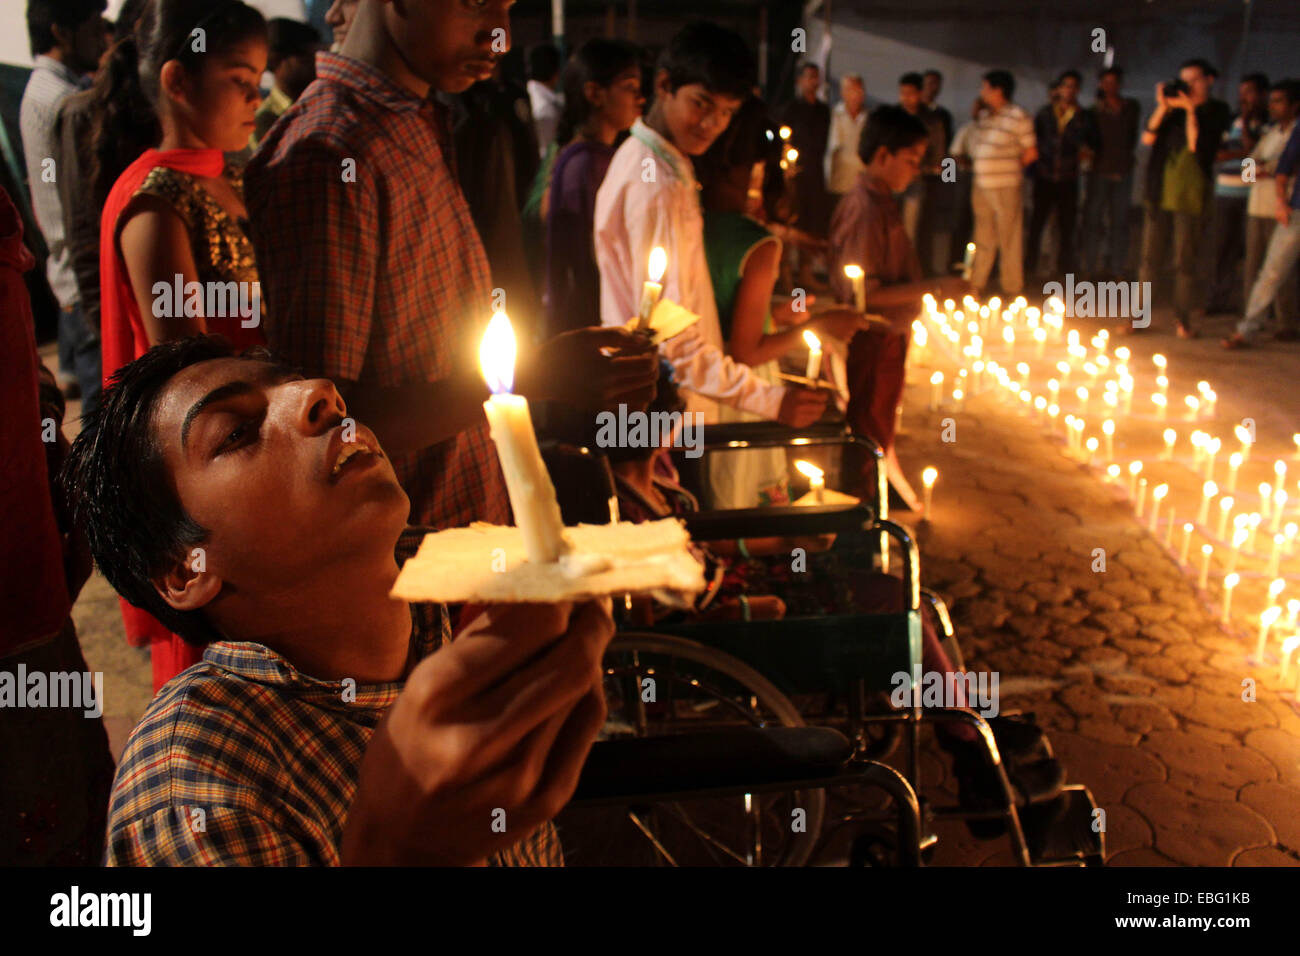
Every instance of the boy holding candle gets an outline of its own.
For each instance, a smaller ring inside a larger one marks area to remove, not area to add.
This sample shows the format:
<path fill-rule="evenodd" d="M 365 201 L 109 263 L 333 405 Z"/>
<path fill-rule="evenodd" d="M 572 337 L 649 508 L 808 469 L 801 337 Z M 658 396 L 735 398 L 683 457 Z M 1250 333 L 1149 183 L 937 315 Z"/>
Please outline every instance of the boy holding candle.
<path fill-rule="evenodd" d="M 923 280 L 919 260 L 906 231 L 897 196 L 917 178 L 930 134 L 922 120 L 898 106 L 881 106 L 870 115 L 859 144 L 859 154 L 865 166 L 853 190 L 844 197 L 833 216 L 830 238 L 831 282 L 838 302 L 853 303 L 854 291 L 844 267 L 857 266 L 863 269 L 867 308 L 888 318 L 892 327 L 859 331 L 850 342 L 847 364 L 850 396 L 847 418 L 854 431 L 869 436 L 884 449 L 891 484 L 913 511 L 920 505 L 893 451 L 897 410 L 902 398 L 911 324 L 922 308 L 922 297 L 928 292 L 937 299 L 960 298 L 971 290 L 967 282 L 952 278 Z M 872 462 L 861 455 L 856 463 L 864 487 L 870 487 Z"/>
<path fill-rule="evenodd" d="M 357 417 L 368 422 L 383 440 L 412 505 L 412 521 L 439 528 L 465 525 L 475 520 L 508 524 L 507 494 L 482 411 L 488 392 L 478 372 L 475 353 L 494 304 L 494 284 L 483 248 L 456 180 L 447 113 L 431 93 L 457 93 L 490 76 L 509 45 L 509 1 L 395 4 L 386 0 L 361 0 L 339 53 L 318 54 L 317 79 L 272 129 L 249 164 L 245 186 L 265 299 L 276 304 L 266 335 L 275 352 L 308 372 L 335 379 Z M 623 401 L 640 407 L 650 398 L 656 373 L 654 353 L 622 330 L 587 328 L 560 335 L 535 349 L 522 348 L 515 391 L 590 408 Z"/>
<path fill-rule="evenodd" d="M 800 428 L 820 419 L 828 398 L 825 391 L 785 387 L 767 381 L 727 355 L 705 249 L 704 224 L 691 157 L 703 155 L 724 131 L 752 89 L 754 63 L 742 39 L 731 31 L 707 22 L 689 24 L 674 37 L 660 59 L 655 81 L 655 102 L 645 121 L 638 120 L 615 156 L 597 195 L 594 230 L 596 258 L 601 274 L 601 319 L 606 326 L 621 326 L 637 311 L 653 247 L 663 246 L 669 263 L 663 280 L 664 296 L 701 317 L 697 323 L 661 346 L 683 388 L 688 412 L 703 412 L 706 423 L 719 421 L 719 403 Z"/>
<path fill-rule="evenodd" d="M 434 654 L 448 636 L 445 615 L 389 597 L 401 561 L 412 554 L 423 534 L 405 527 L 409 504 L 389 460 L 368 428 L 347 418 L 349 410 L 329 380 L 307 380 L 259 356 L 233 357 L 229 344 L 217 337 L 197 337 L 156 347 L 123 368 L 75 442 L 63 476 L 99 567 L 120 594 L 205 651 L 203 660 L 166 684 L 133 732 L 121 759 L 109 813 L 107 863 L 118 865 L 542 864 L 562 862 L 551 819 L 568 800 L 605 712 L 599 665 L 614 626 L 601 604 L 490 607 Z M 505 810 L 505 832 L 493 828 L 495 808 Z"/>

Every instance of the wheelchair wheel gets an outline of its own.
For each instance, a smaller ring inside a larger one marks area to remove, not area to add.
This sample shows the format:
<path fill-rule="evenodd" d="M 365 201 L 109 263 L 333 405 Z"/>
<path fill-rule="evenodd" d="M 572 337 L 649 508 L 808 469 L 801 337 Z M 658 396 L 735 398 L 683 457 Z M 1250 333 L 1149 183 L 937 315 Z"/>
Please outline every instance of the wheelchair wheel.
<path fill-rule="evenodd" d="M 657 736 L 739 726 L 806 726 L 791 700 L 749 665 L 724 652 L 684 638 L 668 635 L 633 632 L 618 635 L 609 646 L 604 662 L 610 718 L 606 726 L 606 735 Z M 637 863 L 656 865 L 803 865 L 810 857 L 818 839 L 825 813 L 825 791 L 819 789 L 670 802 L 625 809 L 619 824 L 627 840 L 608 835 L 603 847 L 639 845 Z"/>

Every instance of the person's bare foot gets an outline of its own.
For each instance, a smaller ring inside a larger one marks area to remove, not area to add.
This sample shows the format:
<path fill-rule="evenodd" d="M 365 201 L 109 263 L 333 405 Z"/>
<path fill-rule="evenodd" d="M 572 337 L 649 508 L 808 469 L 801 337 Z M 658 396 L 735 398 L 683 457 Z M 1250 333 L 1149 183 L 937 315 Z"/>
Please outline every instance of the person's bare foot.
<path fill-rule="evenodd" d="M 1226 350 L 1237 350 L 1244 349 L 1249 347 L 1249 342 L 1242 336 L 1238 333 L 1235 333 L 1231 336 L 1220 341 L 1222 346 Z"/>
<path fill-rule="evenodd" d="M 920 499 L 908 480 L 892 448 L 886 454 L 885 459 L 886 473 L 889 485 L 903 502 L 907 510 L 918 513 L 924 510 Z"/>

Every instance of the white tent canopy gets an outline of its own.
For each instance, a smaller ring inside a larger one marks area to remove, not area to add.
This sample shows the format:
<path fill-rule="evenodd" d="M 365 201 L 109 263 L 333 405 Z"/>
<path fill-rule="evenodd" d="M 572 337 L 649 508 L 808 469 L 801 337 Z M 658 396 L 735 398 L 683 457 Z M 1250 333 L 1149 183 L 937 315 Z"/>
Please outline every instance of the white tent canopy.
<path fill-rule="evenodd" d="M 32 60 L 26 27 L 26 0 L 0 0 L 0 23 L 6 26 L 0 33 L 0 63 L 31 67 Z M 303 0 L 245 0 L 258 9 L 268 18 L 277 17 L 305 20 L 305 8 Z M 107 14 L 110 19 L 115 17 L 124 0 L 109 0 Z"/>

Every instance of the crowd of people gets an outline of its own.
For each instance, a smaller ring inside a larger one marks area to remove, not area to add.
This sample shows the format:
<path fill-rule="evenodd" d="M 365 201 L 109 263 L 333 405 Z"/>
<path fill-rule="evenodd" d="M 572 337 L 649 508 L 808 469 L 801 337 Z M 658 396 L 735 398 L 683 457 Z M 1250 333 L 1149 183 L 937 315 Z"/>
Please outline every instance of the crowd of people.
<path fill-rule="evenodd" d="M 847 423 L 882 446 L 895 489 L 916 506 L 893 450 L 911 325 L 927 293 L 941 300 L 993 288 L 1019 295 L 1054 219 L 1058 271 L 1126 277 L 1129 207 L 1140 115 L 1116 68 L 1103 72 L 1095 107 L 1080 105 L 1080 74 L 1064 73 L 1036 117 L 1016 105 L 1013 75 L 992 70 L 963 126 L 939 104 L 941 74 L 904 74 L 897 102 L 867 111 L 864 78 L 845 75 L 834 110 L 820 99 L 821 69 L 802 64 L 794 103 L 774 114 L 756 93 L 755 57 L 739 34 L 703 21 L 684 26 L 648 70 L 643 51 L 625 41 L 590 39 L 566 58 L 550 45 L 529 51 L 526 87 L 505 77 L 499 31 L 509 35 L 508 2 L 397 7 L 363 0 L 334 0 L 330 49 L 302 23 L 271 21 L 239 0 L 128 0 L 109 34 L 102 0 L 28 0 L 35 67 L 21 110 L 34 212 L 50 249 L 48 276 L 60 302 L 59 367 L 78 380 L 84 416 L 73 448 L 15 428 L 12 442 L 29 453 L 31 544 L 5 562 L 24 571 L 36 603 L 27 625 L 0 657 L 56 643 L 66 661 L 80 658 L 68 610 L 88 572 L 87 549 L 120 597 L 127 640 L 150 648 L 156 697 L 124 751 L 107 818 L 109 862 L 557 861 L 559 848 L 546 822 L 563 806 L 604 713 L 598 659 L 613 630 L 608 611 L 593 603 L 532 616 L 504 608 L 464 608 L 458 618 L 387 599 L 397 564 L 423 530 L 510 521 L 508 494 L 481 408 L 486 393 L 474 356 L 491 309 L 506 308 L 522 342 L 514 389 L 539 404 L 539 429 L 557 439 L 584 438 L 597 410 L 681 394 L 680 408 L 710 423 L 769 419 L 801 428 L 822 418 L 843 390 Z M 1211 97 L 1212 69 L 1190 60 L 1141 133 L 1150 146 L 1140 275 L 1155 279 L 1173 241 L 1179 330 L 1190 335 L 1202 243 L 1225 275 L 1245 256 L 1248 308 L 1234 347 L 1258 334 L 1275 299 L 1285 335 L 1293 324 L 1297 223 L 1282 188 L 1297 166 L 1297 84 L 1244 80 L 1239 116 Z M 753 451 L 709 467 L 704 484 L 716 508 L 789 502 L 785 457 Z M 32 362 L 5 382 L 5 405 L 60 423 L 65 390 L 41 380 L 27 306 L 6 311 L 7 352 Z M 668 251 L 662 294 L 699 318 L 658 347 L 632 331 L 654 246 Z M 671 514 L 681 488 L 662 448 L 619 475 L 647 515 Z M 782 373 L 782 359 L 803 359 L 810 330 L 844 356 L 839 383 Z M 104 824 L 104 740 L 73 791 Z M 21 298 L 21 226 L 6 201 L 6 296 Z M 510 804 L 515 837 L 459 824 Z M 1250 156 L 1258 179 L 1243 196 L 1225 164 Z M 874 462 L 859 460 L 846 473 L 846 491 L 867 489 Z M 357 421 L 357 447 L 342 455 L 337 433 L 344 418 Z M 844 274 L 847 264 L 864 269 L 865 304 Z M 953 273 L 971 235 L 976 250 L 964 277 Z M 1024 176 L 1034 180 L 1025 254 Z M 330 708 L 348 679 L 358 703 Z M 930 634 L 926 666 L 948 669 Z M 193 828 L 189 807 L 208 807 L 203 830 Z"/>

